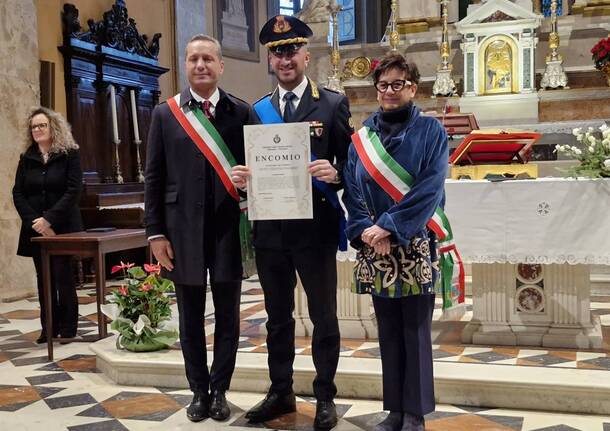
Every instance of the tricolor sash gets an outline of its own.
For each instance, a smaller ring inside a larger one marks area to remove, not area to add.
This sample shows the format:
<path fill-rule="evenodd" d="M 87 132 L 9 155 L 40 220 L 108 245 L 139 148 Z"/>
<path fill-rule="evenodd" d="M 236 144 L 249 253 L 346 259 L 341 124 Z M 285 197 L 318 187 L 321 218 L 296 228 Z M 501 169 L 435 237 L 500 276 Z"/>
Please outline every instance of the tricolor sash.
<path fill-rule="evenodd" d="M 395 202 L 399 202 L 409 191 L 415 182 L 414 178 L 387 152 L 378 135 L 367 127 L 363 127 L 352 135 L 352 140 L 359 158 L 367 172 L 375 181 Z M 463 265 L 458 251 L 454 243 L 450 223 L 442 208 L 437 207 L 432 217 L 427 223 L 427 227 L 435 233 L 439 242 L 441 282 L 441 287 L 444 309 L 450 308 L 464 302 L 465 291 L 464 286 L 465 278 Z"/>
<path fill-rule="evenodd" d="M 240 211 L 240 234 L 242 257 L 245 266 L 253 257 L 253 249 L 251 245 L 251 225 L 247 218 L 247 200 L 239 196 L 237 189 L 231 180 L 231 168 L 237 164 L 235 159 L 222 137 L 210 120 L 206 117 L 199 107 L 185 111 L 180 108 L 180 93 L 167 101 L 170 110 L 180 125 L 211 165 L 219 177 L 229 195 L 239 203 Z"/>
<path fill-rule="evenodd" d="M 320 181 L 316 178 L 312 177 L 313 186 L 323 193 L 330 204 L 339 211 L 339 244 L 338 249 L 341 251 L 347 251 L 347 239 L 345 231 L 346 220 L 345 215 L 337 194 L 327 183 Z M 283 124 L 284 121 L 271 102 L 271 96 L 267 96 L 254 104 L 254 109 L 263 124 Z M 312 161 L 318 160 L 314 153 L 310 151 Z"/>

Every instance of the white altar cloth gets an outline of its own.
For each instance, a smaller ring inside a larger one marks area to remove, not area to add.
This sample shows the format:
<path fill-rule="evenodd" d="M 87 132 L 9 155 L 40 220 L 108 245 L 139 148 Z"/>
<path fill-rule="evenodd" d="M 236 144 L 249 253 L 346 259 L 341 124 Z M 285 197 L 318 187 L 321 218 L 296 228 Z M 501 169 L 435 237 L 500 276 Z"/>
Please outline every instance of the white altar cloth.
<path fill-rule="evenodd" d="M 447 180 L 445 187 L 446 193 L 445 211 L 451 223 L 457 247 L 465 263 L 496 263 L 589 264 L 610 265 L 610 179 L 596 179 L 542 178 L 534 180 L 519 180 L 499 182 L 490 182 L 486 180 Z"/>

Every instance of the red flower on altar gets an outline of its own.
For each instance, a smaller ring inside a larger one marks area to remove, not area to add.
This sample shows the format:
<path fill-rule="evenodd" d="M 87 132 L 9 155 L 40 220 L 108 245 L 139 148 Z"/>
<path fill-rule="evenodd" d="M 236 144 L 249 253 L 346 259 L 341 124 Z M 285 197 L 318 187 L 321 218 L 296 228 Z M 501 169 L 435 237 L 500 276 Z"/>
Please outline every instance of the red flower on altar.
<path fill-rule="evenodd" d="M 160 274 L 161 268 L 160 264 L 146 264 L 145 262 L 144 266 L 144 270 L 148 273 L 151 273 Z"/>
<path fill-rule="evenodd" d="M 120 294 L 124 296 L 129 296 L 129 294 L 128 290 L 126 286 L 121 286 L 117 289 Z"/>
<path fill-rule="evenodd" d="M 154 288 L 153 287 L 151 284 L 143 284 L 139 289 L 139 291 L 146 292 L 147 292 Z"/>
<path fill-rule="evenodd" d="M 132 263 L 124 264 L 126 263 L 121 262 L 120 265 L 116 265 L 112 267 L 111 272 L 111 274 L 113 274 L 121 270 L 126 270 L 134 266 L 134 264 Z"/>

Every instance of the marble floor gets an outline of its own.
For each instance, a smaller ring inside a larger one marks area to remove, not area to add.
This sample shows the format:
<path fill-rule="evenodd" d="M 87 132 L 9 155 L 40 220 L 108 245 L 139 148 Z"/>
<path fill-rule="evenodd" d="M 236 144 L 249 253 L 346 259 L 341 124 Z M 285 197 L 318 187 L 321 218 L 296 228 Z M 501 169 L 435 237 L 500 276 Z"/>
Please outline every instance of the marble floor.
<path fill-rule="evenodd" d="M 174 388 L 118 386 L 98 371 L 87 343 L 56 344 L 54 362 L 47 362 L 45 346 L 33 343 L 39 333 L 38 306 L 36 297 L 0 305 L 0 430 L 157 430 L 192 429 L 213 430 L 225 428 L 235 430 L 255 428 L 282 430 L 311 430 L 316 402 L 307 396 L 298 399 L 298 412 L 261 425 L 248 424 L 244 417 L 245 411 L 261 399 L 262 394 L 229 392 L 228 396 L 233 414 L 224 424 L 209 420 L 194 425 L 186 419 L 183 407 L 190 401 L 190 392 Z M 461 322 L 437 322 L 440 309 L 435 313 L 434 332 L 434 361 L 450 361 L 518 367 L 544 367 L 581 368 L 610 371 L 610 297 L 596 297 L 592 306 L 604 325 L 605 341 L 604 348 L 594 351 L 577 351 L 466 346 L 459 344 L 459 332 L 470 316 L 465 315 Z M 436 411 L 426 417 L 426 429 L 441 431 L 467 430 L 610 431 L 610 417 L 480 408 L 468 406 L 438 405 Z M 242 301 L 242 336 L 240 340 L 240 352 L 266 352 L 265 342 L 258 329 L 265 320 L 261 291 L 255 279 L 244 283 Z M 368 430 L 383 417 L 381 401 L 336 399 L 341 419 L 336 430 Z M 79 335 L 87 339 L 96 333 L 95 300 L 90 290 L 79 290 Z M 379 354 L 377 343 L 343 339 L 341 355 L 356 358 L 376 358 Z M 300 338 L 297 342 L 297 353 L 302 356 L 311 354 L 308 338 Z M 213 315 L 210 303 L 206 315 L 206 328 L 210 334 L 213 329 Z"/>

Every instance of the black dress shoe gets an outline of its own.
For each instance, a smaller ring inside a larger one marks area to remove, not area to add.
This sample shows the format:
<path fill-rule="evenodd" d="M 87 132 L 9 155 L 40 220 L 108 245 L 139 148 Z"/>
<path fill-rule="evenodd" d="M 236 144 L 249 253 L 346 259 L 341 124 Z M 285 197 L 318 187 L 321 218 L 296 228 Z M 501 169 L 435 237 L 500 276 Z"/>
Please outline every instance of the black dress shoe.
<path fill-rule="evenodd" d="M 186 413 L 188 419 L 193 422 L 199 422 L 209 417 L 209 397 L 207 393 L 194 393 L 193 399 L 190 404 L 187 408 Z"/>
<path fill-rule="evenodd" d="M 314 423 L 314 428 L 327 430 L 332 428 L 336 426 L 338 421 L 336 411 L 336 407 L 333 401 L 322 401 L 317 401 L 316 412 Z"/>
<path fill-rule="evenodd" d="M 219 421 L 223 421 L 227 419 L 230 415 L 230 409 L 226 400 L 225 391 L 213 390 L 211 394 L 211 398 L 209 410 L 209 416 L 213 419 Z"/>
<path fill-rule="evenodd" d="M 296 411 L 296 400 L 294 392 L 283 395 L 278 394 L 273 392 L 269 392 L 264 399 L 251 409 L 247 413 L 245 417 L 251 422 L 265 422 L 274 419 L 284 414 L 291 413 Z"/>
<path fill-rule="evenodd" d="M 38 344 L 42 344 L 47 342 L 47 338 L 46 333 L 45 331 L 42 331 L 40 335 L 36 340 L 37 345 Z M 56 337 L 60 334 L 55 334 L 54 337 Z"/>

